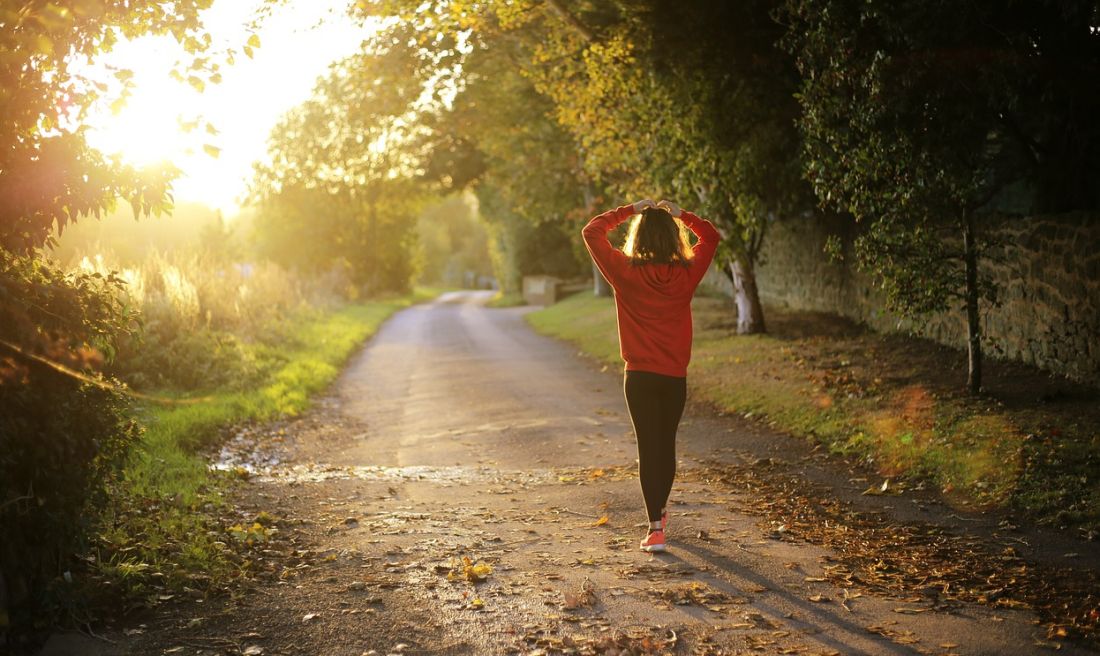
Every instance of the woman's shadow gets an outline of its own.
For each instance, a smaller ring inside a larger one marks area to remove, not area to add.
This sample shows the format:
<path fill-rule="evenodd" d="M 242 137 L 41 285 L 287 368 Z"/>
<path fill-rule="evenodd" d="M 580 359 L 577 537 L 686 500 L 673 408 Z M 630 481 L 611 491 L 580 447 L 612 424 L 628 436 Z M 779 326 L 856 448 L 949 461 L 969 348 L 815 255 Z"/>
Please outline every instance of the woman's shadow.
<path fill-rule="evenodd" d="M 895 643 L 833 613 L 823 604 L 811 602 L 793 594 L 780 585 L 749 568 L 700 544 L 677 543 L 676 550 L 687 552 L 709 566 L 706 582 L 722 592 L 735 597 L 744 597 L 744 592 L 722 578 L 717 572 L 724 572 L 749 584 L 754 584 L 782 598 L 787 605 L 783 607 L 761 598 L 752 599 L 749 607 L 774 621 L 783 623 L 823 646 L 837 650 L 847 656 L 869 656 L 881 654 L 912 656 L 925 653 L 913 647 Z M 698 563 L 692 564 L 672 552 L 664 552 L 658 556 L 661 561 L 698 570 Z M 873 651 L 855 647 L 859 643 L 874 643 Z"/>

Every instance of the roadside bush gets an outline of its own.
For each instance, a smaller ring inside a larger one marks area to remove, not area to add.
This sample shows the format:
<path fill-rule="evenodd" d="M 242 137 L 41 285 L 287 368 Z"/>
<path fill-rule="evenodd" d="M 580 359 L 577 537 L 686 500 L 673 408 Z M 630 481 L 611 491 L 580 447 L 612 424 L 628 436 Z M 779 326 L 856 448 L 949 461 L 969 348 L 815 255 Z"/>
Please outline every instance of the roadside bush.
<path fill-rule="evenodd" d="M 25 628 L 45 621 L 63 590 L 59 589 L 72 554 L 79 551 L 94 515 L 87 510 L 101 504 L 108 485 L 115 479 L 141 431 L 128 416 L 124 397 L 93 370 L 115 349 L 115 337 L 132 331 L 131 315 L 119 300 L 120 281 L 110 275 L 65 272 L 33 256 L 16 256 L 0 249 L 0 425 L 0 617 L 0 645 L 9 627 Z"/>
<path fill-rule="evenodd" d="M 109 486 L 115 480 L 140 433 L 139 425 L 128 416 L 126 399 L 116 392 L 77 382 L 52 370 L 34 371 L 31 383 L 0 385 L 0 470 L 3 480 L 3 505 L 0 515 L 4 536 L 0 550 L 0 572 L 13 610 L 11 621 L 16 627 L 37 624 L 49 619 L 59 600 L 67 596 L 57 587 L 66 585 L 63 576 L 72 555 L 81 551 Z"/>

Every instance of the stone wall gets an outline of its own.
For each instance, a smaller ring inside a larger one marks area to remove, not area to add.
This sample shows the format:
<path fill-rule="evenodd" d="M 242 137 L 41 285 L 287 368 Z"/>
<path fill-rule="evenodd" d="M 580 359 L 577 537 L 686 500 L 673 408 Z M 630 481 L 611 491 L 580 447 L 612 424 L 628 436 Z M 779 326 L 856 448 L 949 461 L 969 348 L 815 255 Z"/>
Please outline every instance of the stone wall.
<path fill-rule="evenodd" d="M 1082 381 L 1100 385 L 1100 215 L 1071 214 L 1048 217 L 1006 220 L 990 230 L 1003 245 L 981 264 L 999 285 L 1000 307 L 982 307 L 988 355 L 1025 362 Z M 853 270 L 847 263 L 832 262 L 822 251 L 828 234 L 839 234 L 847 247 L 852 242 L 853 228 L 849 222 L 801 216 L 771 225 L 757 273 L 762 299 L 767 305 L 840 314 L 882 331 L 911 331 L 914 325 L 886 311 L 882 299 L 867 276 Z M 915 332 L 941 343 L 961 348 L 965 345 L 965 317 L 960 310 L 934 317 Z M 708 284 L 729 293 L 728 280 L 714 267 L 708 277 Z"/>

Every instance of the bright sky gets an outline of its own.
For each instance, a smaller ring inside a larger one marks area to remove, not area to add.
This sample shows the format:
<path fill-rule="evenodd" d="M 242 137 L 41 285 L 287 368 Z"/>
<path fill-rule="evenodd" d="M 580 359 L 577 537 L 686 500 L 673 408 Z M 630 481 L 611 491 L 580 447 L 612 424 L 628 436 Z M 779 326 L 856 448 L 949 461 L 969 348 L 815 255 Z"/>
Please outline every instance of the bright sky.
<path fill-rule="evenodd" d="M 134 70 L 134 94 L 117 116 L 106 110 L 89 120 L 92 130 L 88 141 L 105 152 L 120 152 L 126 160 L 138 165 L 168 159 L 184 172 L 174 185 L 176 201 L 197 201 L 222 210 L 227 219 L 238 212 L 238 203 L 250 178 L 252 162 L 264 158 L 268 134 L 281 115 L 309 97 L 316 79 L 331 62 L 356 52 L 371 30 L 352 21 L 344 12 L 349 0 L 286 0 L 258 30 L 261 46 L 251 59 L 239 53 L 233 66 L 221 65 L 222 83 L 207 86 L 203 93 L 168 76 L 175 62 L 187 56 L 171 37 L 148 37 L 122 44 L 98 63 Z M 230 46 L 240 52 L 250 34 L 248 24 L 265 0 L 217 0 L 203 18 L 216 51 Z M 199 116 L 210 121 L 220 132 L 212 137 L 200 129 L 189 134 L 181 133 L 177 119 L 192 120 Z M 222 149 L 217 159 L 203 153 L 203 143 Z"/>

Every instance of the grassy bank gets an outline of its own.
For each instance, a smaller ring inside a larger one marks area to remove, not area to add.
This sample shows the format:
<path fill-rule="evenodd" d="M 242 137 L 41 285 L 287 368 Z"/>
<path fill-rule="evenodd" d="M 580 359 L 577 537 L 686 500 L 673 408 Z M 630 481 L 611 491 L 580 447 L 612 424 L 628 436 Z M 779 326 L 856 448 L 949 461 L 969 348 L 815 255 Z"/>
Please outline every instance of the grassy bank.
<path fill-rule="evenodd" d="M 871 333 L 846 321 L 823 315 L 770 310 L 768 335 L 736 336 L 728 300 L 698 297 L 694 305 L 696 336 L 689 381 L 694 394 L 729 412 L 736 412 L 796 436 L 819 440 L 834 451 L 862 459 L 881 474 L 889 492 L 907 485 L 935 485 L 957 502 L 1010 506 L 1044 523 L 1078 529 L 1083 535 L 1095 537 L 1100 527 L 1100 409 L 1097 390 L 1053 378 L 1033 368 L 1004 363 L 989 362 L 985 395 L 973 399 L 962 392 L 965 379 L 965 355 L 921 340 Z M 533 327 L 546 334 L 569 340 L 599 360 L 619 364 L 613 301 L 582 294 L 526 316 Z"/>
<path fill-rule="evenodd" d="M 395 311 L 436 295 L 424 289 L 408 296 L 354 304 L 327 311 L 304 311 L 288 319 L 279 329 L 279 345 L 259 342 L 248 345 L 246 356 L 258 360 L 267 373 L 259 384 L 243 389 L 212 389 L 190 394 L 191 400 L 180 398 L 178 405 L 146 405 L 138 409 L 147 428 L 141 446 L 118 484 L 116 493 L 101 522 L 91 579 L 95 591 L 149 605 L 171 594 L 187 590 L 203 593 L 224 587 L 234 579 L 248 576 L 251 563 L 239 548 L 246 543 L 262 542 L 271 533 L 271 517 L 237 518 L 225 512 L 225 493 L 234 482 L 234 474 L 210 470 L 204 452 L 221 438 L 224 428 L 231 424 L 297 414 L 307 409 L 311 395 L 324 389 L 337 376 L 348 357 Z M 161 390 L 160 396 L 173 396 L 172 390 Z"/>

